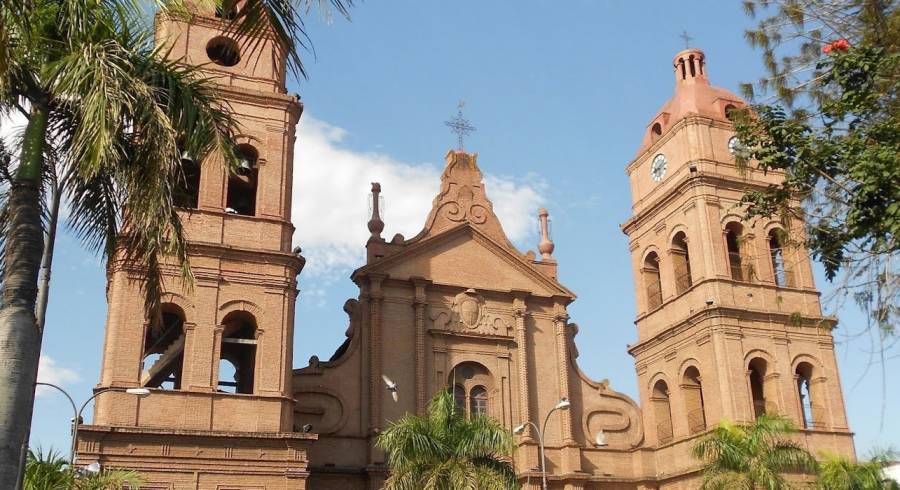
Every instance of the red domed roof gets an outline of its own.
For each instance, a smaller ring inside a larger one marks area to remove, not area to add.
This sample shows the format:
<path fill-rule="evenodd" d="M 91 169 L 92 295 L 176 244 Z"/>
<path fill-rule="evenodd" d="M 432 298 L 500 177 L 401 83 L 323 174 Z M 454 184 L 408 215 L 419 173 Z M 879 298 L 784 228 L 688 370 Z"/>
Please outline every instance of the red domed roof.
<path fill-rule="evenodd" d="M 648 148 L 665 132 L 683 118 L 692 115 L 696 115 L 728 122 L 727 112 L 733 108 L 745 107 L 747 103 L 731 91 L 710 85 L 707 73 L 704 53 L 700 49 L 688 48 L 676 54 L 673 60 L 676 83 L 675 94 L 658 112 L 647 127 L 647 131 L 637 154 L 641 154 Z"/>

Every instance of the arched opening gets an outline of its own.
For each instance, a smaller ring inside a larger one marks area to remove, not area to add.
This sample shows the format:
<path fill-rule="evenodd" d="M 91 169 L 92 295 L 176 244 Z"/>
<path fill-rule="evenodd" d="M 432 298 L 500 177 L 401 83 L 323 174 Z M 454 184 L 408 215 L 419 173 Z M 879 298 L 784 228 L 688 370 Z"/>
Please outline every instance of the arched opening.
<path fill-rule="evenodd" d="M 696 76 L 695 57 L 694 55 L 690 55 L 689 58 L 689 63 L 690 73 L 692 78 Z"/>
<path fill-rule="evenodd" d="M 785 252 L 784 247 L 787 241 L 786 232 L 779 228 L 773 228 L 768 234 L 768 239 L 770 256 L 773 272 L 773 279 L 777 286 L 782 287 L 789 287 L 793 286 L 793 278 L 791 272 L 788 268 L 785 258 Z"/>
<path fill-rule="evenodd" d="M 768 413 L 775 413 L 775 407 L 769 392 L 773 388 L 767 378 L 768 374 L 768 364 L 765 359 L 757 357 L 751 360 L 748 365 L 748 372 L 754 418 L 757 418 Z"/>
<path fill-rule="evenodd" d="M 673 267 L 675 276 L 676 290 L 677 294 L 681 294 L 688 290 L 692 285 L 690 261 L 689 253 L 686 236 L 684 232 L 678 232 L 673 238 L 671 250 L 671 254 L 673 261 Z"/>
<path fill-rule="evenodd" d="M 471 417 L 479 415 L 490 415 L 490 391 L 493 386 L 493 379 L 489 371 L 482 365 L 476 362 L 467 361 L 459 364 L 450 372 L 448 385 L 453 386 L 454 401 L 458 410 L 467 417 Z"/>
<path fill-rule="evenodd" d="M 661 306 L 662 302 L 662 298 L 661 283 L 659 265 L 659 258 L 656 252 L 651 252 L 645 257 L 642 269 L 642 275 L 648 303 L 648 311 L 651 311 Z"/>
<path fill-rule="evenodd" d="M 234 364 L 227 359 L 220 359 L 219 364 L 219 375 L 218 392 L 237 394 L 237 370 Z"/>
<path fill-rule="evenodd" d="M 242 311 L 237 311 L 228 314 L 223 321 L 223 327 L 220 354 L 218 381 L 217 387 L 220 392 L 243 394 L 252 394 L 254 390 L 255 367 L 257 344 L 256 336 L 257 326 L 255 318 L 249 313 Z M 220 370 L 225 363 L 225 371 Z"/>
<path fill-rule="evenodd" d="M 657 426 L 657 439 L 660 444 L 664 444 L 672 441 L 673 437 L 672 421 L 669 391 L 666 383 L 662 380 L 658 380 L 654 385 L 651 394 L 651 403 L 654 408 L 654 413 Z"/>
<path fill-rule="evenodd" d="M 801 416 L 804 428 L 810 429 L 823 427 L 824 425 L 820 419 L 824 408 L 820 403 L 817 391 L 813 386 L 813 380 L 814 370 L 813 365 L 807 362 L 800 362 L 795 369 L 795 378 L 797 382 L 797 391 L 799 399 L 801 412 Z"/>
<path fill-rule="evenodd" d="M 488 393 L 485 387 L 479 385 L 472 388 L 469 394 L 470 404 L 470 408 L 469 410 L 470 416 L 483 416 L 488 414 Z"/>
<path fill-rule="evenodd" d="M 724 109 L 724 113 L 726 118 L 730 121 L 734 121 L 737 116 L 737 107 L 732 104 L 727 104 Z"/>
<path fill-rule="evenodd" d="M 706 429 L 705 408 L 701 382 L 699 370 L 695 366 L 690 366 L 685 370 L 682 380 L 682 387 L 686 408 L 688 423 L 688 427 L 691 434 L 701 432 Z"/>
<path fill-rule="evenodd" d="M 141 385 L 145 387 L 175 390 L 181 389 L 185 337 L 184 328 L 185 316 L 183 310 L 175 304 L 167 303 L 161 306 L 162 313 L 159 321 L 150 323 L 145 335 L 141 380 Z"/>
<path fill-rule="evenodd" d="M 744 269 L 744 262 L 741 250 L 741 242 L 743 239 L 743 228 L 741 224 L 734 222 L 726 224 L 725 230 L 725 234 L 728 262 L 732 279 L 739 281 L 747 280 Z"/>
<path fill-rule="evenodd" d="M 182 151 L 180 162 L 180 170 L 174 190 L 173 199 L 175 206 L 185 208 L 190 208 L 194 209 L 198 207 L 199 194 L 201 170 L 199 163 L 194 160 L 187 151 Z"/>
<path fill-rule="evenodd" d="M 651 140 L 654 141 L 660 137 L 662 133 L 662 128 L 661 124 L 657 122 L 651 127 Z"/>
<path fill-rule="evenodd" d="M 258 182 L 258 151 L 252 146 L 248 144 L 242 144 L 237 146 L 238 154 L 238 167 L 235 174 L 229 176 L 227 194 L 226 213 L 252 216 L 256 215 L 256 206 Z"/>
<path fill-rule="evenodd" d="M 237 42 L 230 38 L 223 36 L 218 36 L 208 41 L 206 48 L 207 57 L 216 64 L 227 67 L 235 66 L 239 63 L 241 58 L 240 53 L 240 49 Z"/>

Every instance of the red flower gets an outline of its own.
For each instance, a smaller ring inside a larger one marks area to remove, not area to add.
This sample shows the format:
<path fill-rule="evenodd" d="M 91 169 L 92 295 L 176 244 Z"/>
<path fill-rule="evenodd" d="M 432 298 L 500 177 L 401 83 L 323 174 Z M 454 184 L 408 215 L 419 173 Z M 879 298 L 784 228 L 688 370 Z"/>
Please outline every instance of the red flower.
<path fill-rule="evenodd" d="M 825 45 L 822 49 L 823 53 L 827 54 L 831 54 L 832 51 L 841 51 L 845 52 L 849 49 L 850 45 L 848 41 L 843 38 L 841 38 L 830 43 Z"/>

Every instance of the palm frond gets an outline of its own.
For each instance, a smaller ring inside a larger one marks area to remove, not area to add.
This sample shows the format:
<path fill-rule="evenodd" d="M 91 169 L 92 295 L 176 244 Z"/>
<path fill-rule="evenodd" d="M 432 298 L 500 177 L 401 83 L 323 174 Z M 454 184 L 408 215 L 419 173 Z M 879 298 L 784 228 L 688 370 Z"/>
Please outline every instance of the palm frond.
<path fill-rule="evenodd" d="M 376 445 L 387 452 L 391 473 L 385 485 L 388 489 L 500 489 L 517 488 L 515 474 L 507 459 L 512 452 L 513 444 L 509 431 L 493 419 L 482 416 L 476 416 L 469 419 L 455 405 L 452 393 L 448 390 L 441 390 L 430 402 L 425 417 L 407 415 L 392 423 L 377 439 Z"/>

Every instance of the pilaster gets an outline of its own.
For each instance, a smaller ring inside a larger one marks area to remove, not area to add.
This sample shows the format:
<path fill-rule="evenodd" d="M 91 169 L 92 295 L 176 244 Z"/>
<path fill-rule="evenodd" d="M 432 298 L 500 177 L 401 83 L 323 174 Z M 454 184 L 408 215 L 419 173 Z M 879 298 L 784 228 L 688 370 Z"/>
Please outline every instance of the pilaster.
<path fill-rule="evenodd" d="M 384 296 L 381 285 L 386 276 L 382 275 L 372 274 L 369 278 L 370 336 L 369 376 L 370 386 L 370 429 L 373 434 L 379 433 L 382 425 L 382 403 L 384 390 L 382 377 L 382 336 L 381 332 L 382 322 L 382 305 Z"/>
<path fill-rule="evenodd" d="M 557 311 L 553 319 L 556 335 L 558 381 L 561 399 L 570 400 L 570 395 L 568 353 L 568 343 L 566 335 L 566 329 L 569 316 L 562 305 L 557 305 Z M 575 445 L 572 430 L 572 410 L 563 410 L 560 415 L 562 420 L 561 429 L 561 435 L 564 445 Z"/>
<path fill-rule="evenodd" d="M 514 291 L 514 308 L 517 363 L 519 400 L 519 421 L 514 422 L 516 425 L 531 421 L 528 367 L 529 363 L 527 331 L 525 324 L 527 309 L 525 299 L 529 293 L 520 291 Z M 532 425 L 526 423 L 523 434 L 524 442 L 533 442 Z"/>
<path fill-rule="evenodd" d="M 427 385 L 425 351 L 425 333 L 426 288 L 428 281 L 422 278 L 413 278 L 414 290 L 414 299 L 413 303 L 415 331 L 415 362 L 416 384 L 415 388 L 416 404 L 416 413 L 420 415 L 424 415 L 426 410 L 427 400 Z"/>

